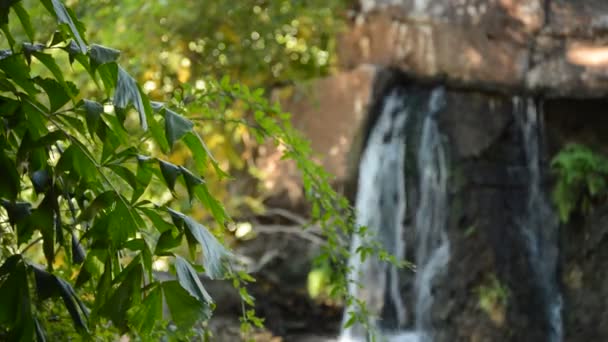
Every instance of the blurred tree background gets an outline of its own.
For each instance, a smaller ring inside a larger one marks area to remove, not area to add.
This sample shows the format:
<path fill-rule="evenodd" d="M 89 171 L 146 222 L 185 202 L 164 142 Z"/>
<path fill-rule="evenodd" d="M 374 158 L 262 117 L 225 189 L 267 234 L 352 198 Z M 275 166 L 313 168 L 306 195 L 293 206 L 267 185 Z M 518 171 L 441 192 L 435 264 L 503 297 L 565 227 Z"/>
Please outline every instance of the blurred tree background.
<path fill-rule="evenodd" d="M 223 170 L 232 178 L 223 177 L 221 171 L 205 174 L 208 189 L 226 208 L 233 218 L 248 217 L 264 213 L 266 195 L 261 186 L 266 175 L 256 167 L 255 160 L 263 140 L 258 130 L 248 124 L 254 112 L 247 98 L 258 104 L 261 91 L 251 95 L 248 89 L 262 88 L 267 99 L 273 89 L 334 73 L 337 64 L 335 52 L 336 37 L 342 28 L 349 0 L 254 0 L 242 1 L 136 0 L 114 1 L 68 0 L 64 2 L 86 26 L 86 40 L 120 50 L 119 62 L 138 82 L 151 100 L 166 102 L 177 107 L 188 105 L 183 111 L 193 121 L 201 120 L 204 124 L 194 126 Z M 144 197 L 186 213 L 206 225 L 228 244 L 236 240 L 234 236 L 220 234 L 222 228 L 202 202 L 188 200 L 189 186 L 178 184 L 175 189 L 177 196 L 164 186 L 151 186 Z M 11 11 L 9 29 L 16 41 L 29 41 L 28 36 L 35 34 L 34 42 L 50 42 L 58 38 L 50 27 L 55 27 L 55 19 L 49 16 L 41 0 L 21 0 L 32 21 L 33 32 L 27 32 Z M 67 79 L 79 88 L 79 98 L 104 98 L 104 89 L 87 75 L 87 71 L 77 63 L 71 63 L 64 52 L 50 48 L 48 53 L 53 56 Z M 189 148 L 179 141 L 167 156 L 157 151 L 170 163 L 196 169 L 197 159 Z M 45 303 L 42 311 L 50 322 L 64 322 L 69 319 L 69 313 L 55 301 Z M 64 255 L 58 254 L 54 261 L 56 275 L 75 281 L 78 274 Z M 54 324 L 47 335 L 52 340 L 78 339 L 77 331 L 65 324 Z M 234 97 L 214 94 L 214 90 L 228 88 L 214 80 L 229 79 L 243 86 Z M 313 206 L 313 216 L 324 216 L 330 207 L 347 208 L 345 201 L 336 204 L 325 201 Z M 33 243 L 25 248 L 29 258 L 44 263 L 44 252 Z M 106 323 L 107 331 L 96 331 L 98 340 L 114 340 L 120 331 Z M 47 66 L 34 60 L 29 67 L 33 74 L 48 75 Z M 323 174 L 310 164 L 304 164 L 303 168 L 309 175 L 303 186 L 311 188 L 311 174 Z M 85 287 L 84 303 L 93 304 L 96 287 Z M 170 261 L 159 257 L 153 262 L 156 270 L 168 270 Z M 208 96 L 216 96 L 213 107 L 200 98 L 188 97 L 195 92 Z M 334 248 L 336 254 L 344 253 L 337 246 L 337 235 L 329 235 L 329 249 Z M 4 33 L 0 38 L 0 48 L 9 50 L 10 41 Z M 158 338 L 167 334 L 162 324 L 154 327 Z M 323 194 L 331 191 L 323 184 L 315 184 Z M 221 120 L 214 114 L 218 109 L 223 112 Z M 133 256 L 126 254 L 120 259 L 130 261 Z M 183 240 L 181 248 L 186 254 L 188 247 Z M 324 263 L 322 273 L 332 272 Z M 3 10 L 16 2 L 9 0 Z M 343 218 L 340 224 L 346 225 L 347 218 Z M 319 269 L 313 273 L 319 277 Z"/>
<path fill-rule="evenodd" d="M 182 84 L 187 83 L 202 90 L 208 78 L 220 79 L 226 77 L 252 88 L 264 88 L 267 96 L 274 87 L 310 79 L 331 73 L 336 66 L 335 43 L 336 35 L 342 28 L 347 0 L 258 0 L 238 1 L 218 0 L 208 1 L 168 0 L 152 1 L 128 0 L 87 1 L 89 0 L 68 2 L 89 26 L 88 30 L 92 41 L 98 41 L 121 50 L 123 60 L 152 99 L 168 100 Z M 206 123 L 202 133 L 209 147 L 228 173 L 239 179 L 229 185 L 236 188 L 229 191 L 227 182 L 215 181 L 215 192 L 231 212 L 260 212 L 265 195 L 258 185 L 265 175 L 256 168 L 254 160 L 258 146 L 247 127 L 236 122 Z M 236 105 L 226 109 L 225 118 L 237 121 L 248 113 Z M 188 156 L 174 153 L 171 160 L 179 164 Z"/>

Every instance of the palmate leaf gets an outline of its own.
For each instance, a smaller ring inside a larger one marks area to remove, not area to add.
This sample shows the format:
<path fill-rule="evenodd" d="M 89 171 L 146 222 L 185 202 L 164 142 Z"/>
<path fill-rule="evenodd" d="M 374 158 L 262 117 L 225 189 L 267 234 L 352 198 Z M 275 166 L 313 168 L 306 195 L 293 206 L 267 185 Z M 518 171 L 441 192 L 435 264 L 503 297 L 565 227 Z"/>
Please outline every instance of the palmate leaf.
<path fill-rule="evenodd" d="M 222 278 L 225 274 L 224 263 L 232 255 L 215 237 L 207 228 L 190 217 L 174 210 L 170 208 L 167 208 L 175 224 L 179 228 L 185 228 L 196 240 L 202 247 L 204 257 L 203 262 L 206 274 L 212 279 Z"/>

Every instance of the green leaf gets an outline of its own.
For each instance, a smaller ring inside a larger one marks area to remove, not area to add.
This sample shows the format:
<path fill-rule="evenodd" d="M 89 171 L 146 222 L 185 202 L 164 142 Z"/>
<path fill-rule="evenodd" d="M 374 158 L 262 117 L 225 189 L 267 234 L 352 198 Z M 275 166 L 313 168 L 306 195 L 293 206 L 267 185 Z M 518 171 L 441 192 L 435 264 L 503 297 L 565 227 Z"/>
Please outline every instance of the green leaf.
<path fill-rule="evenodd" d="M 7 23 L 2 24 L 1 22 L 0 24 L 0 29 L 4 34 L 8 42 L 11 49 L 11 51 L 14 47 L 16 42 L 9 29 Z M 0 21 L 1 21 L 5 20 L 2 18 L 4 13 L 0 12 Z M 8 22 L 8 13 L 9 11 L 7 9 L 6 14 L 6 22 Z"/>
<path fill-rule="evenodd" d="M 97 65 L 95 66 L 100 65 L 111 62 L 115 62 L 118 58 L 120 54 L 120 51 L 115 49 L 95 44 L 91 44 L 89 52 L 90 59 Z"/>
<path fill-rule="evenodd" d="M 146 110 L 144 107 L 144 100 L 136 82 L 122 67 L 118 67 L 118 78 L 113 101 L 116 107 L 123 109 L 126 109 L 128 105 L 132 104 L 139 114 L 141 127 L 145 132 L 148 128 Z"/>
<path fill-rule="evenodd" d="M 79 23 L 72 17 L 68 10 L 61 1 L 57 0 L 42 0 L 43 3 L 48 10 L 55 15 L 60 23 L 67 24 L 73 37 L 75 40 L 80 52 L 85 55 L 87 51 L 87 47 L 86 43 L 82 37 L 82 29 L 78 28 Z"/>
<path fill-rule="evenodd" d="M 189 132 L 184 135 L 183 141 L 186 145 L 191 151 L 195 166 L 197 171 L 202 174 L 206 171 L 206 167 L 208 151 L 202 140 L 195 132 Z"/>
<path fill-rule="evenodd" d="M 50 78 L 46 78 L 36 77 L 35 80 L 36 84 L 37 84 L 43 88 L 48 97 L 51 111 L 56 111 L 66 104 L 71 99 L 70 95 L 66 92 L 65 87 L 61 85 L 58 81 Z"/>
<path fill-rule="evenodd" d="M 105 303 L 100 312 L 105 316 L 111 319 L 114 324 L 122 330 L 127 330 L 127 311 L 135 304 L 139 303 L 141 299 L 141 289 L 143 277 L 143 272 L 140 265 L 135 265 L 135 267 L 126 269 L 122 272 L 128 272 L 123 280 L 115 291 L 111 295 Z"/>
<path fill-rule="evenodd" d="M 132 325 L 143 337 L 147 337 L 152 331 L 156 322 L 162 320 L 162 290 L 161 286 L 154 286 L 148 293 L 142 303 L 133 309 L 133 313 L 130 319 Z"/>
<path fill-rule="evenodd" d="M 195 188 L 194 191 L 196 196 L 203 204 L 206 208 L 210 210 L 215 220 L 221 225 L 223 225 L 230 219 L 224 208 L 220 202 L 210 194 L 208 189 L 206 185 L 202 183 L 202 185 Z"/>
<path fill-rule="evenodd" d="M 9 9 L 17 3 L 20 1 L 18 0 L 4 0 L 0 1 L 0 25 L 3 25 L 8 24 L 9 20 Z"/>
<path fill-rule="evenodd" d="M 26 10 L 25 10 L 20 2 L 16 2 L 12 7 L 15 12 L 17 15 L 23 27 L 25 32 L 30 40 L 30 41 L 34 41 L 35 39 L 35 35 L 33 27 L 29 16 Z"/>
<path fill-rule="evenodd" d="M 117 175 L 120 177 L 134 190 L 138 187 L 138 183 L 135 174 L 130 170 L 124 166 L 116 164 L 109 164 L 105 166 L 110 169 Z"/>
<path fill-rule="evenodd" d="M 167 108 L 164 108 L 165 118 L 165 132 L 169 145 L 173 146 L 175 142 L 182 138 L 185 134 L 191 131 L 193 127 L 193 123 L 189 120 L 175 112 Z"/>
<path fill-rule="evenodd" d="M 109 230 L 109 236 L 110 240 L 116 247 L 121 245 L 130 238 L 134 237 L 139 227 L 139 225 L 134 215 L 136 215 L 135 211 L 132 212 L 130 207 L 129 209 L 123 200 L 118 200 L 116 203 L 115 208 L 110 215 Z"/>
<path fill-rule="evenodd" d="M 110 209 L 114 203 L 118 200 L 118 194 L 113 191 L 107 191 L 97 196 L 85 210 L 79 215 L 78 221 L 89 221 L 93 219 L 97 214 L 101 210 Z"/>
<path fill-rule="evenodd" d="M 97 102 L 85 99 L 83 99 L 82 106 L 84 107 L 85 111 L 87 128 L 91 137 L 96 133 L 98 128 L 99 122 L 101 118 L 101 114 L 103 113 L 103 105 Z"/>
<path fill-rule="evenodd" d="M 145 214 L 150 220 L 154 226 L 160 233 L 164 233 L 165 232 L 173 229 L 173 225 L 170 223 L 166 221 L 158 214 L 157 210 L 155 210 L 147 208 L 140 208 L 138 209 Z"/>
<path fill-rule="evenodd" d="M 27 269 L 21 255 L 13 255 L 7 259 L 0 269 L 0 304 L 0 324 L 4 329 L 9 328 L 8 334 L 5 337 L 7 341 L 33 341 L 35 334 L 35 330 L 31 308 L 31 301 L 27 277 Z"/>
<path fill-rule="evenodd" d="M 186 227 L 192 235 L 202 247 L 204 257 L 203 262 L 207 275 L 212 279 L 220 278 L 224 276 L 225 271 L 223 263 L 227 258 L 231 256 L 230 252 L 219 242 L 207 228 L 190 217 L 168 208 L 169 212 L 184 222 Z"/>
<path fill-rule="evenodd" d="M 172 191 L 174 191 L 175 183 L 177 178 L 181 173 L 181 169 L 177 166 L 171 163 L 158 159 L 160 169 L 164 179 L 168 187 Z"/>
<path fill-rule="evenodd" d="M 20 191 L 21 180 L 16 168 L 15 162 L 6 155 L 4 150 L 0 149 L 0 168 L 2 171 L 3 175 L 0 179 L 0 197 L 15 200 Z"/>
<path fill-rule="evenodd" d="M 204 288 L 196 272 L 190 264 L 190 263 L 180 256 L 177 255 L 175 258 L 175 267 L 178 280 L 181 286 L 191 295 L 196 298 L 200 301 L 207 303 L 211 303 L 213 302 L 210 296 Z"/>
<path fill-rule="evenodd" d="M 64 88 L 68 95 L 73 96 L 72 90 L 66 83 L 64 78 L 63 73 L 59 67 L 56 63 L 54 58 L 50 55 L 40 52 L 35 51 L 31 54 L 37 59 L 44 65 L 49 69 L 55 78 Z"/>
<path fill-rule="evenodd" d="M 99 74 L 105 89 L 106 95 L 110 95 L 112 91 L 116 88 L 118 76 L 118 65 L 112 61 L 111 63 L 107 63 L 102 65 L 97 68 L 97 71 Z M 92 71 L 96 70 L 91 66 Z"/>
<path fill-rule="evenodd" d="M 183 234 L 173 230 L 169 230 L 162 232 L 156 244 L 155 251 L 155 255 L 162 255 L 167 254 L 173 249 L 181 245 L 183 238 Z"/>
<path fill-rule="evenodd" d="M 210 308 L 208 304 L 199 300 L 191 295 L 180 285 L 178 281 L 166 281 L 162 283 L 163 293 L 174 324 L 179 328 L 185 330 L 190 329 L 193 325 L 199 321 L 209 319 L 211 314 Z"/>
<path fill-rule="evenodd" d="M 184 178 L 185 183 L 186 185 L 190 200 L 191 201 L 193 200 L 195 193 L 195 188 L 199 185 L 205 183 L 205 181 L 199 177 L 195 175 L 187 169 L 182 166 L 179 167 Z"/>
<path fill-rule="evenodd" d="M 146 241 L 141 238 L 133 239 L 126 242 L 122 247 L 129 249 L 133 251 L 140 251 L 141 259 L 144 266 L 145 270 L 151 274 L 152 268 L 152 257 L 150 249 Z"/>
<path fill-rule="evenodd" d="M 153 171 L 149 164 L 147 160 L 140 158 L 143 156 L 138 155 L 137 158 L 138 163 L 137 168 L 136 178 L 137 182 L 137 187 L 133 191 L 131 202 L 133 203 L 137 201 L 141 195 L 145 192 L 149 185 L 153 174 Z"/>
<path fill-rule="evenodd" d="M 97 166 L 83 150 L 77 144 L 72 144 L 64 151 L 57 165 L 57 169 L 64 172 L 71 173 L 75 172 L 76 174 L 87 182 L 94 182 L 98 181 L 97 176 Z"/>
<path fill-rule="evenodd" d="M 34 85 L 30 77 L 29 72 L 29 68 L 26 64 L 24 59 L 19 55 L 10 55 L 0 59 L 0 70 L 4 71 L 8 77 L 12 81 L 26 91 L 29 95 L 34 96 L 39 92 Z"/>

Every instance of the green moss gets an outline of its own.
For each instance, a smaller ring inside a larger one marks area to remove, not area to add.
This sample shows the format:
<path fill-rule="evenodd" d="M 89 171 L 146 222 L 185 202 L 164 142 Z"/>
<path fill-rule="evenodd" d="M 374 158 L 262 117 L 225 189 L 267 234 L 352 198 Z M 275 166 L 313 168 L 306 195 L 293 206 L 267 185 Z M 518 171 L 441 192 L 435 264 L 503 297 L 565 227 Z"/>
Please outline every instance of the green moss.
<path fill-rule="evenodd" d="M 572 213 L 579 211 L 584 214 L 588 214 L 592 209 L 594 205 L 605 198 L 608 193 L 608 160 L 605 156 L 595 152 L 586 146 L 577 144 L 570 144 L 560 151 L 553 159 L 551 163 L 552 170 L 557 176 L 556 183 L 552 195 L 553 200 L 559 211 L 560 219 L 564 222 L 568 221 Z"/>

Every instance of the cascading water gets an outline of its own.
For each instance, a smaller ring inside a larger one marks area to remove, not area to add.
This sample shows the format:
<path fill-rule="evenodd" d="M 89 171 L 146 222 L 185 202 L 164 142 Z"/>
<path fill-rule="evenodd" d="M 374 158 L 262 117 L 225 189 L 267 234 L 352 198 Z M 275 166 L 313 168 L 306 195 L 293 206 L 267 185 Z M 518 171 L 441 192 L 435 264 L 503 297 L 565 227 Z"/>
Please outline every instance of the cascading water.
<path fill-rule="evenodd" d="M 417 268 L 414 281 L 415 300 L 413 313 L 414 321 L 408 321 L 397 268 L 373 258 L 368 258 L 362 262 L 356 252 L 358 248 L 370 243 L 355 234 L 351 246 L 351 258 L 349 262 L 352 272 L 352 280 L 349 291 L 355 298 L 365 301 L 368 312 L 372 315 L 371 327 L 382 335 L 376 340 L 401 341 L 430 341 L 432 337 L 431 309 L 433 302 L 432 285 L 437 276 L 446 269 L 449 259 L 449 241 L 445 230 L 448 210 L 447 203 L 447 161 L 436 119 L 437 114 L 444 104 L 444 88 L 438 88 L 430 93 L 425 93 L 427 103 L 423 108 L 424 113 L 415 113 L 417 102 L 398 90 L 394 90 L 385 97 L 380 115 L 370 133 L 360 164 L 357 202 L 357 224 L 368 227 L 367 239 L 376 239 L 386 251 L 401 259 L 405 256 L 404 229 L 415 229 L 416 241 L 414 248 Z M 423 118 L 422 131 L 416 153 L 418 189 L 419 196 L 415 209 L 415 227 L 404 227 L 404 220 L 408 205 L 407 200 L 405 159 L 408 137 L 407 126 L 418 117 Z M 365 341 L 367 333 L 360 324 L 356 324 L 342 331 L 341 341 Z M 383 322 L 378 321 L 379 315 L 390 311 L 394 317 L 381 317 Z M 344 318 L 346 322 L 350 317 L 349 313 L 358 308 L 349 307 Z M 388 328 L 386 322 L 392 323 Z"/>
<path fill-rule="evenodd" d="M 514 102 L 515 113 L 522 132 L 528 171 L 528 196 L 527 211 L 521 225 L 523 234 L 528 246 L 529 262 L 542 296 L 544 307 L 545 319 L 548 326 L 548 341 L 553 342 L 561 342 L 563 337 L 561 311 L 562 307 L 562 300 L 557 281 L 558 251 L 556 241 L 559 222 L 542 189 L 541 151 L 542 141 L 542 118 L 534 102 L 530 99 L 524 100 L 515 97 Z"/>
<path fill-rule="evenodd" d="M 377 237 L 386 251 L 402 259 L 405 251 L 403 239 L 403 218 L 406 207 L 406 197 L 404 164 L 406 140 L 405 135 L 405 124 L 409 113 L 404 104 L 404 96 L 394 89 L 385 99 L 382 111 L 369 137 L 361 159 L 356 205 L 358 225 L 368 227 L 367 236 Z M 373 257 L 361 262 L 357 249 L 369 243 L 363 240 L 360 235 L 355 234 L 352 239 L 350 265 L 352 272 L 352 281 L 349 286 L 349 293 L 358 299 L 365 301 L 367 310 L 374 315 L 379 315 L 385 305 L 393 305 L 398 324 L 405 324 L 405 308 L 398 284 L 397 269 L 393 266 L 389 267 L 384 263 Z M 362 340 L 367 333 L 361 325 L 356 324 L 343 331 L 341 338 L 343 342 Z M 390 303 L 385 303 L 387 290 L 390 295 Z M 375 326 L 374 316 L 370 325 Z M 358 309 L 351 307 L 346 312 Z M 350 319 L 346 313 L 344 320 Z"/>
<path fill-rule="evenodd" d="M 416 232 L 417 236 L 416 257 L 417 272 L 415 283 L 416 305 L 416 331 L 419 336 L 418 341 L 432 341 L 432 333 L 431 310 L 433 302 L 433 297 L 431 291 L 434 279 L 445 270 L 449 261 L 449 240 L 447 236 L 446 229 L 448 211 L 447 190 L 448 171 L 445 151 L 435 117 L 443 102 L 443 89 L 433 91 L 431 96 L 429 112 L 424 121 L 422 135 L 418 152 L 418 171 L 420 199 L 416 213 Z"/>

